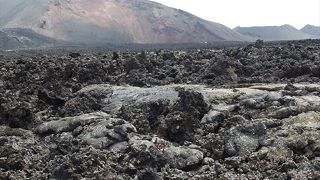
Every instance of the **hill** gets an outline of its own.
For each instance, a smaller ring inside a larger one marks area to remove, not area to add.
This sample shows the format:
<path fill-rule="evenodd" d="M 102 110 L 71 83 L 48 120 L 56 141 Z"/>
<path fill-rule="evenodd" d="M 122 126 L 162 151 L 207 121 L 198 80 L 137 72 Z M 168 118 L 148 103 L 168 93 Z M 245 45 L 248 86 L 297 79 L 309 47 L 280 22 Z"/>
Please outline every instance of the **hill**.
<path fill-rule="evenodd" d="M 246 41 L 251 39 L 240 34 L 221 24 L 207 21 L 181 10 L 172 8 L 147 0 L 76 0 L 72 1 L 68 0 L 0 0 L 1 7 L 0 20 L 0 27 L 5 28 L 26 28 L 31 29 L 40 34 L 54 38 L 72 42 L 99 43 L 191 43 L 222 41 Z"/>
<path fill-rule="evenodd" d="M 257 39 L 261 39 L 269 41 L 288 40 L 296 40 L 307 39 L 312 38 L 312 36 L 303 32 L 300 31 L 294 27 L 289 25 L 284 25 L 280 26 L 266 26 L 246 27 L 236 27 L 234 30 L 244 35 L 253 37 L 253 38 Z"/>
<path fill-rule="evenodd" d="M 300 30 L 301 31 L 308 34 L 315 36 L 315 38 L 320 38 L 320 27 L 318 26 L 316 26 L 310 25 L 309 24 L 307 25 Z"/>

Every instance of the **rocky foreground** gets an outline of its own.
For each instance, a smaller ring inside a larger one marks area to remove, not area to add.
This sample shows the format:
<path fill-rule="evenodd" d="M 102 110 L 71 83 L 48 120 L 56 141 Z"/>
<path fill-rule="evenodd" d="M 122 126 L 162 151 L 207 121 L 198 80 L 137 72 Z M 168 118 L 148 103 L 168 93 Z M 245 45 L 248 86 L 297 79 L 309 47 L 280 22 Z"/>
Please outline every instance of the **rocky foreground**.
<path fill-rule="evenodd" d="M 0 179 L 148 179 L 320 179 L 320 41 L 301 41 L 273 45 L 264 45 L 260 42 L 242 48 L 192 50 L 184 51 L 158 51 L 111 53 L 90 51 L 69 53 L 54 51 L 24 51 L 0 52 Z"/>

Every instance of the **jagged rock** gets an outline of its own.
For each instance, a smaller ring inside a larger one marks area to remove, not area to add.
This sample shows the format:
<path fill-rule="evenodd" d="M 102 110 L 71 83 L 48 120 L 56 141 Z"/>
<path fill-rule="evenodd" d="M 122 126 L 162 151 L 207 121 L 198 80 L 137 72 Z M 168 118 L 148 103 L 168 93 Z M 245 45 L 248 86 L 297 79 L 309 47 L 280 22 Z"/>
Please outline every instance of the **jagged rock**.
<path fill-rule="evenodd" d="M 29 138 L 33 137 L 33 133 L 29 130 L 27 130 L 19 128 L 12 128 L 5 126 L 0 126 L 0 136 L 17 136 L 22 137 Z"/>
<path fill-rule="evenodd" d="M 291 91 L 295 91 L 299 89 L 299 88 L 296 87 L 292 84 L 288 84 L 283 88 L 286 90 Z"/>
<path fill-rule="evenodd" d="M 70 178 L 72 174 L 72 170 L 65 164 L 63 164 L 58 166 L 54 169 L 53 173 L 53 177 L 57 179 L 66 179 Z"/>
<path fill-rule="evenodd" d="M 126 148 L 126 144 L 120 144 L 118 143 L 124 142 L 128 140 L 128 134 L 135 132 L 136 132 L 136 128 L 132 125 L 121 119 L 109 118 L 107 119 L 91 125 L 90 127 L 84 129 L 83 131 L 78 137 L 84 140 L 87 144 L 91 145 L 96 148 L 105 148 L 109 147 L 114 149 L 124 149 Z M 118 147 L 115 146 L 117 145 Z"/>
<path fill-rule="evenodd" d="M 75 93 L 75 97 L 70 99 L 65 106 L 67 112 L 80 111 L 78 110 L 87 111 L 94 111 L 101 110 L 109 113 L 114 114 L 118 113 L 122 106 L 127 105 L 138 105 L 147 102 L 154 102 L 160 100 L 168 100 L 172 104 L 178 100 L 178 92 L 170 87 L 163 87 L 145 88 L 131 87 L 129 86 L 125 87 L 105 85 L 91 85 Z M 80 112 L 76 113 L 79 114 Z"/>
<path fill-rule="evenodd" d="M 241 134 L 232 138 L 226 142 L 225 147 L 225 151 L 227 155 L 232 156 L 236 155 L 243 156 L 247 155 L 257 150 L 259 144 L 258 140 L 252 137 L 245 135 Z"/>
<path fill-rule="evenodd" d="M 203 124 L 216 122 L 218 123 L 223 121 L 225 117 L 226 116 L 222 113 L 217 111 L 211 110 L 205 115 L 204 116 L 201 121 L 202 124 L 203 122 Z"/>
<path fill-rule="evenodd" d="M 119 59 L 119 54 L 117 52 L 113 52 L 112 59 L 112 60 L 116 60 Z"/>
<path fill-rule="evenodd" d="M 258 150 L 259 145 L 259 138 L 265 135 L 267 131 L 267 128 L 264 123 L 257 121 L 253 121 L 252 123 L 248 123 L 243 125 L 238 125 L 237 127 L 233 128 L 230 129 L 230 135 L 226 137 L 225 150 L 226 154 L 230 156 L 238 155 L 239 156 L 244 156 L 249 154 Z"/>
<path fill-rule="evenodd" d="M 30 127 L 34 122 L 34 114 L 31 109 L 30 105 L 28 103 L 24 103 L 20 104 L 16 105 L 18 106 L 8 107 L 5 108 L 10 108 L 11 109 L 3 110 L 0 114 L 4 117 L 0 118 L 0 122 L 1 124 L 5 124 L 13 128 L 20 128 L 29 129 Z"/>
<path fill-rule="evenodd" d="M 56 106 L 64 106 L 64 105 L 66 101 L 66 100 L 61 97 L 57 96 L 51 96 L 49 92 L 45 89 L 43 90 L 39 90 L 38 93 L 38 98 L 51 105 Z"/>
<path fill-rule="evenodd" d="M 103 108 L 104 104 L 104 99 L 110 97 L 113 92 L 112 86 L 108 85 L 91 85 L 80 90 L 74 94 L 74 97 L 67 101 L 64 107 L 65 111 L 66 114 L 70 116 L 74 115 L 78 115 L 82 113 L 88 113 L 101 110 Z"/>
<path fill-rule="evenodd" d="M 159 138 L 154 138 L 151 140 L 153 141 L 140 139 L 139 137 L 134 137 L 129 140 L 130 147 L 131 146 L 132 147 L 134 151 L 139 152 L 143 151 L 149 153 L 152 157 L 156 158 L 157 156 L 160 160 L 162 159 L 168 163 L 168 164 L 174 168 L 183 169 L 187 170 L 190 169 L 200 166 L 201 163 L 203 159 L 203 154 L 200 150 L 185 146 L 175 146 L 170 143 L 170 142 L 163 140 Z"/>
<path fill-rule="evenodd" d="M 262 48 L 264 44 L 263 40 L 260 40 L 260 39 L 256 41 L 254 45 L 256 48 Z"/>
<path fill-rule="evenodd" d="M 70 53 L 69 56 L 73 58 L 76 58 L 81 56 L 81 54 L 79 53 Z"/>

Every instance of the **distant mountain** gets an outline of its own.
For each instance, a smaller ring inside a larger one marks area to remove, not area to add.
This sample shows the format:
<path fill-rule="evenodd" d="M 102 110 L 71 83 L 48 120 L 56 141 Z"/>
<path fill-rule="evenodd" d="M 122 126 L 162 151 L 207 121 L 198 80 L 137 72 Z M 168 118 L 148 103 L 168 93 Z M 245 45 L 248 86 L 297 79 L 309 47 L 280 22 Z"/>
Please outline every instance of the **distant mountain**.
<path fill-rule="evenodd" d="M 313 37 L 311 35 L 300 31 L 292 26 L 288 25 L 283 25 L 281 26 L 275 26 L 245 27 L 236 27 L 234 30 L 244 35 L 249 36 L 250 36 L 256 39 L 260 39 L 268 41 L 287 40 L 295 40 L 308 39 Z"/>
<path fill-rule="evenodd" d="M 28 29 L 12 28 L 10 29 L 0 29 L 0 49 L 9 49 L 30 48 L 34 48 L 52 46 L 59 43 L 63 43 L 54 39 L 38 34 L 33 31 Z"/>
<path fill-rule="evenodd" d="M 310 25 L 309 24 L 307 25 L 300 30 L 300 31 L 305 33 L 308 34 L 315 36 L 316 38 L 320 38 L 320 27 L 318 26 L 316 26 Z"/>
<path fill-rule="evenodd" d="M 220 41 L 247 41 L 251 39 L 232 30 L 224 25 L 204 20 L 184 11 L 172 8 L 147 0 L 0 0 L 0 27 L 5 28 L 28 28 L 40 34 L 53 38 L 72 42 L 99 43 L 187 43 L 192 42 L 194 43 Z"/>

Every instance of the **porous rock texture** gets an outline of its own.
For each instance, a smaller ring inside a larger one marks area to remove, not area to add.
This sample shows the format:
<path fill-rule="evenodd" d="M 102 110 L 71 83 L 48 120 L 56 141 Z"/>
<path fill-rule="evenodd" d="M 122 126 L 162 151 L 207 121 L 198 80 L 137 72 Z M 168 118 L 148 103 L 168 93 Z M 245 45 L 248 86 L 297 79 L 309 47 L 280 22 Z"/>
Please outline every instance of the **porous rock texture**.
<path fill-rule="evenodd" d="M 111 58 L 116 53 L 90 52 L 81 52 L 76 56 L 70 56 L 64 52 L 40 51 L 36 54 L 26 51 L 0 52 L 0 179 L 160 179 L 320 179 L 320 113 L 319 54 L 320 46 L 317 41 L 301 41 L 273 45 L 250 45 L 245 47 L 225 49 L 211 49 L 180 51 L 147 51 L 143 53 L 128 52 L 118 53 L 117 58 Z"/>

